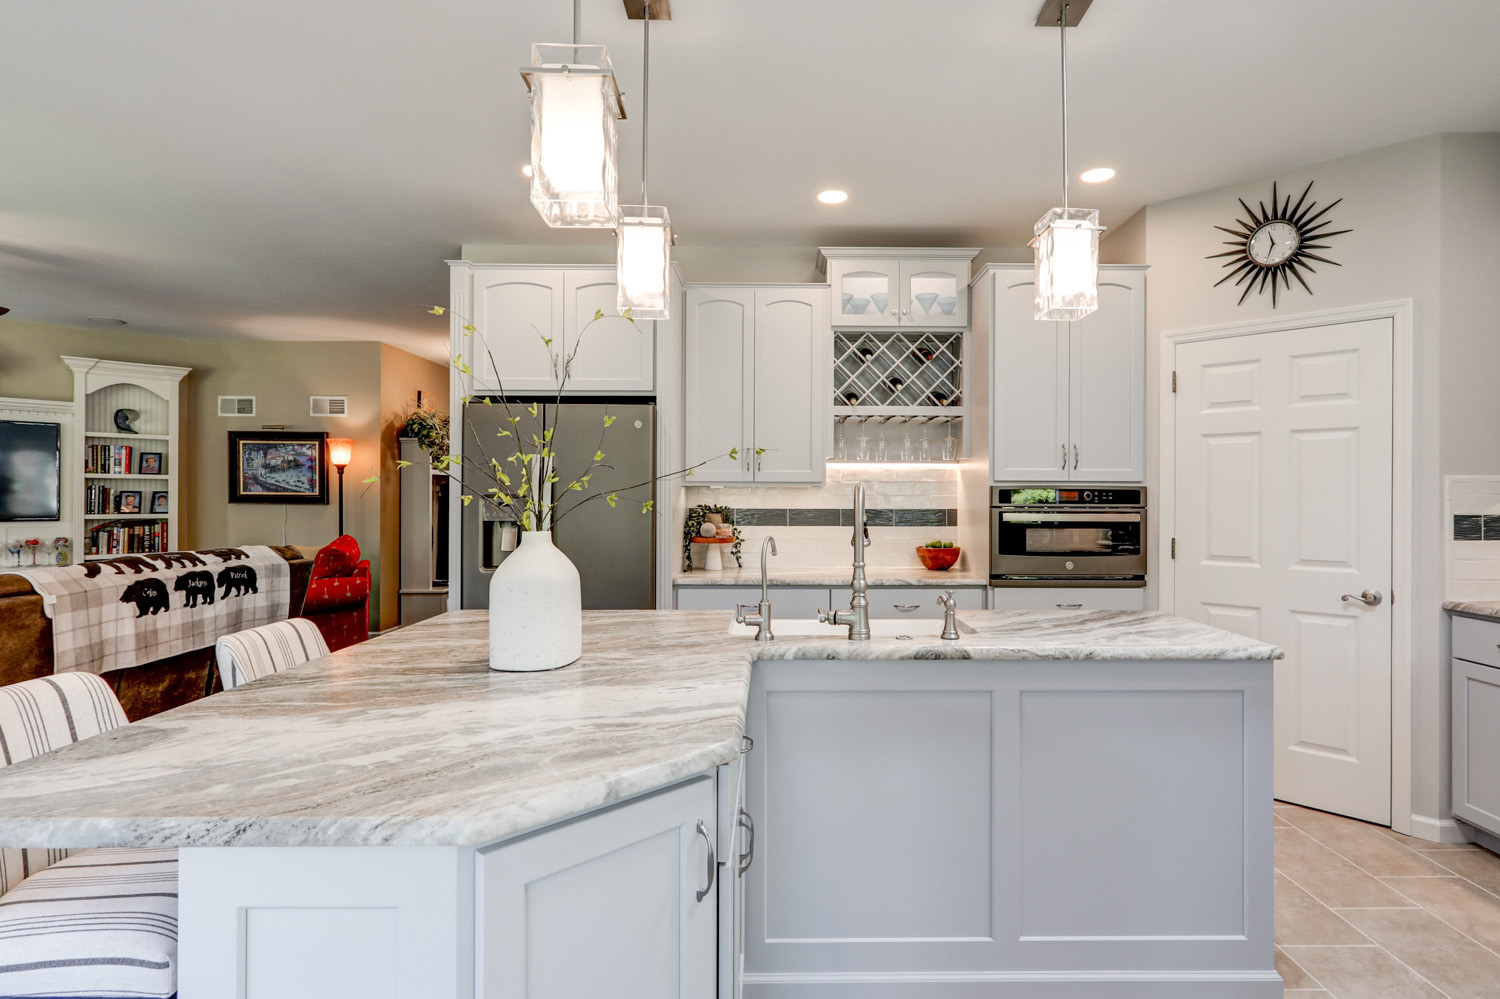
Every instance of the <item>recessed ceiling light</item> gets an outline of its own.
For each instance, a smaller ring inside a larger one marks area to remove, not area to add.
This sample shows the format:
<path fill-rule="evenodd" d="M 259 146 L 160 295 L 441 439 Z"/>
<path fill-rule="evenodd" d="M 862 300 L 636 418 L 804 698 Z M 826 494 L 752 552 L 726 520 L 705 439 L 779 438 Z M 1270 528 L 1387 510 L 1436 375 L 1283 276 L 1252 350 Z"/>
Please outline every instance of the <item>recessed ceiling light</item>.
<path fill-rule="evenodd" d="M 832 205 L 844 203 L 848 198 L 848 194 L 841 190 L 831 189 L 820 192 L 816 197 L 821 203 Z"/>
<path fill-rule="evenodd" d="M 1109 180 L 1115 176 L 1116 172 L 1113 168 L 1102 167 L 1086 170 L 1080 175 L 1080 179 L 1084 182 L 1089 183 L 1099 183 Z"/>
<path fill-rule="evenodd" d="M 533 168 L 529 163 L 524 165 L 520 168 L 520 172 L 526 177 L 530 179 L 533 175 Z"/>
<path fill-rule="evenodd" d="M 88 317 L 87 321 L 91 323 L 103 325 L 127 325 L 126 321 L 118 318 L 102 317 Z"/>

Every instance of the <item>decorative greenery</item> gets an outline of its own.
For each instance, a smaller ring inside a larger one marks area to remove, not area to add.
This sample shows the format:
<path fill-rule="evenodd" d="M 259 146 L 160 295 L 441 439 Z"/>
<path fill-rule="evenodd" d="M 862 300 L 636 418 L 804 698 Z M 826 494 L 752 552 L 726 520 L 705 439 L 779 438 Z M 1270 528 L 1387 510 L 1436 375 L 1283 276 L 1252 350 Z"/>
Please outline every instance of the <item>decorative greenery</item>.
<path fill-rule="evenodd" d="M 450 420 L 448 415 L 437 413 L 429 403 L 415 407 L 406 417 L 397 436 L 405 438 L 415 438 L 434 463 L 447 456 L 449 449 Z"/>
<path fill-rule="evenodd" d="M 707 520 L 708 515 L 715 514 L 721 516 L 723 523 L 733 529 L 734 542 L 730 547 L 730 554 L 735 558 L 737 565 L 743 567 L 742 554 L 742 538 L 738 528 L 734 526 L 733 511 L 728 507 L 704 504 L 693 507 L 688 511 L 683 533 L 684 555 L 684 572 L 693 572 L 692 548 L 693 538 L 698 536 L 702 526 Z"/>

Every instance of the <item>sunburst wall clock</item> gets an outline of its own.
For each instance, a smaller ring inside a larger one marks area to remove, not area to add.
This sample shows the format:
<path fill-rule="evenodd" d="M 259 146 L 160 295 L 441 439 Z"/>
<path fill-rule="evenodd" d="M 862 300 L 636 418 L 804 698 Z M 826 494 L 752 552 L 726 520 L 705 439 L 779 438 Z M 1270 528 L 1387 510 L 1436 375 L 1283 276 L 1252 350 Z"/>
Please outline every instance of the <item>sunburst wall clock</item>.
<path fill-rule="evenodd" d="M 1290 290 L 1293 277 L 1311 295 L 1304 273 L 1317 273 L 1310 260 L 1337 266 L 1341 264 L 1312 251 L 1329 249 L 1323 240 L 1348 233 L 1353 229 L 1326 231 L 1332 220 L 1318 221 L 1342 201 L 1341 197 L 1318 211 L 1316 202 L 1306 202 L 1313 183 L 1308 184 L 1293 206 L 1290 193 L 1282 203 L 1274 181 L 1269 212 L 1263 201 L 1259 203 L 1259 213 L 1242 199 L 1238 199 L 1249 220 L 1235 218 L 1238 230 L 1219 225 L 1214 227 L 1236 238 L 1223 242 L 1234 249 L 1211 255 L 1205 259 L 1231 258 L 1222 266 L 1231 270 L 1214 287 L 1234 279 L 1234 287 L 1245 287 L 1237 304 L 1242 304 L 1253 289 L 1260 295 L 1270 286 L 1273 308 L 1277 305 L 1279 290 Z"/>

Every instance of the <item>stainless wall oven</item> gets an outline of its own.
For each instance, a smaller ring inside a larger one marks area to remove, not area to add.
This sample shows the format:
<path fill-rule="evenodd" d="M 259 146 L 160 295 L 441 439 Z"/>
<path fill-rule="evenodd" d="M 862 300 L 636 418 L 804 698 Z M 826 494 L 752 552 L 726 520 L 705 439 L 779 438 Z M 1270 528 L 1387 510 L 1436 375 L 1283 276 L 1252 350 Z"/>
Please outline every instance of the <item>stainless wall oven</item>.
<path fill-rule="evenodd" d="M 993 586 L 1061 587 L 1065 586 L 1144 587 L 1146 582 L 1146 489 L 1135 487 L 1068 485 L 1064 486 L 992 486 L 990 553 L 990 581 Z"/>

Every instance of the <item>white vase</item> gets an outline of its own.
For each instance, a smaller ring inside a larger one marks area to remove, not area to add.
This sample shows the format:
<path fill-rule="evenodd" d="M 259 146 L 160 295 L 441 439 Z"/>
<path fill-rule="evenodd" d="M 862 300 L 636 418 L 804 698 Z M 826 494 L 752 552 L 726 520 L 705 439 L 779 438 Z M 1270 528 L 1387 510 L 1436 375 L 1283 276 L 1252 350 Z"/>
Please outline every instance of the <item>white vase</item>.
<path fill-rule="evenodd" d="M 499 564 L 489 584 L 489 625 L 490 669 L 502 671 L 539 671 L 560 668 L 579 660 L 582 651 L 580 577 L 575 565 L 553 543 L 551 531 L 523 531 L 520 545 Z"/>

